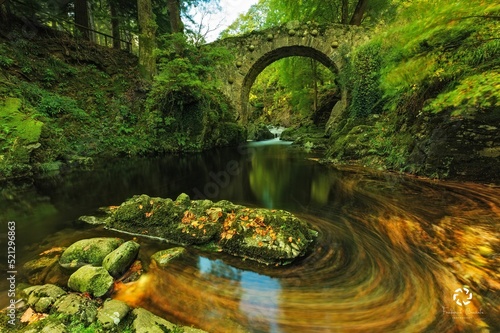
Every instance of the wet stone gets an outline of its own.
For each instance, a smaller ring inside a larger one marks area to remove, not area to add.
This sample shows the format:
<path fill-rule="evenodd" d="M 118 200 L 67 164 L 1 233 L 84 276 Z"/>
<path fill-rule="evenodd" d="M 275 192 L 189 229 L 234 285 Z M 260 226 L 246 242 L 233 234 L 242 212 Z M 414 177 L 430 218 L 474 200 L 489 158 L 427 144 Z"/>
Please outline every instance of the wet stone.
<path fill-rule="evenodd" d="M 45 312 L 61 297 L 67 294 L 64 290 L 57 286 L 50 284 L 39 286 L 35 286 L 24 289 L 23 291 L 28 297 L 28 305 L 34 308 L 38 312 Z"/>
<path fill-rule="evenodd" d="M 136 258 L 139 252 L 140 245 L 133 241 L 127 241 L 106 256 L 103 261 L 103 266 L 109 273 L 111 275 L 116 278 L 124 274 L 129 268 L 132 264 Z"/>
<path fill-rule="evenodd" d="M 265 264 L 282 265 L 291 263 L 294 259 L 305 255 L 316 234 L 307 223 L 301 220 L 289 212 L 281 210 L 272 210 L 261 208 L 249 208 L 223 200 L 215 203 L 208 200 L 192 200 L 185 194 L 181 194 L 175 201 L 146 195 L 134 196 L 109 213 L 107 220 L 107 227 L 119 231 L 158 238 L 183 246 L 192 245 L 200 248 L 209 249 L 209 244 L 216 244 L 218 249 L 233 255 L 257 261 Z"/>
<path fill-rule="evenodd" d="M 92 238 L 90 239 L 84 239 L 74 243 L 64 251 L 59 260 L 60 265 L 65 268 L 75 270 L 80 267 L 87 265 L 91 265 L 98 266 L 102 265 L 103 259 L 110 253 L 117 248 L 123 243 L 123 239 L 113 238 Z"/>
<path fill-rule="evenodd" d="M 89 324 L 93 323 L 96 319 L 97 313 L 97 306 L 89 299 L 83 296 L 75 294 L 69 294 L 62 297 L 54 304 L 55 311 L 66 315 L 73 316 L 76 320 L 88 323 Z"/>
<path fill-rule="evenodd" d="M 80 268 L 74 273 L 70 277 L 68 281 L 68 287 L 74 291 L 83 292 L 87 292 L 95 297 L 100 297 L 106 294 L 110 290 L 113 285 L 114 281 L 112 276 L 108 272 L 105 268 L 101 267 L 95 267 L 88 265 Z"/>
<path fill-rule="evenodd" d="M 130 310 L 129 306 L 123 302 L 116 300 L 107 300 L 99 310 L 98 309 L 97 319 L 104 329 L 111 329 L 116 326 L 126 317 Z"/>
<path fill-rule="evenodd" d="M 166 268 L 171 261 L 175 259 L 180 257 L 186 253 L 186 249 L 182 247 L 177 247 L 169 249 L 160 251 L 159 251 L 152 255 L 151 258 L 151 266 L 154 267 L 162 268 Z"/>

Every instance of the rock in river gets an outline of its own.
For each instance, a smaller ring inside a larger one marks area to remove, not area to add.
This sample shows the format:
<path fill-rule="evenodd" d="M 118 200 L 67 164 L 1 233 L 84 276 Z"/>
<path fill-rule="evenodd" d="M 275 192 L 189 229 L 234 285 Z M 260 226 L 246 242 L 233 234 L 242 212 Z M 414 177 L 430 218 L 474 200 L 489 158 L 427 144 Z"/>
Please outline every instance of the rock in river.
<path fill-rule="evenodd" d="M 68 281 L 68 287 L 74 291 L 83 292 L 87 292 L 93 296 L 100 297 L 106 294 L 110 290 L 113 285 L 114 280 L 112 276 L 108 272 L 105 268 L 101 267 L 95 267 L 87 265 L 80 268 L 74 273 L 70 277 Z"/>
<path fill-rule="evenodd" d="M 150 197 L 146 195 L 135 196 L 110 211 L 108 217 L 104 220 L 107 227 L 116 230 L 158 238 L 182 245 L 194 245 L 206 248 L 215 248 L 233 255 L 251 259 L 267 264 L 288 264 L 298 257 L 303 256 L 317 233 L 310 229 L 309 225 L 289 212 L 281 210 L 272 210 L 260 208 L 250 208 L 232 203 L 224 200 L 215 203 L 209 200 L 191 200 L 186 194 L 182 194 L 175 200 Z"/>
<path fill-rule="evenodd" d="M 121 245 L 116 249 L 107 255 L 103 260 L 102 266 L 109 272 L 109 274 L 116 278 L 120 277 L 124 273 L 125 273 L 134 261 L 138 254 L 140 246 L 139 244 L 133 241 L 127 241 Z"/>
<path fill-rule="evenodd" d="M 74 270 L 85 265 L 91 265 L 98 266 L 102 265 L 103 260 L 107 255 L 120 246 L 123 242 L 123 240 L 116 238 L 93 238 L 89 239 L 84 239 L 74 243 L 64 251 L 59 260 L 59 263 L 62 267 Z"/>

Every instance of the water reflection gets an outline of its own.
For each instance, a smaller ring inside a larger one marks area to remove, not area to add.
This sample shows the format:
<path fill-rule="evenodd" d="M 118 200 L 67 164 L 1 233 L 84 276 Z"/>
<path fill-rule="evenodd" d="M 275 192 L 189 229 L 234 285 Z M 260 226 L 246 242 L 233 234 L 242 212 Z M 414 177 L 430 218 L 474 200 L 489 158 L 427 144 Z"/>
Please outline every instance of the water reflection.
<path fill-rule="evenodd" d="M 35 256 L 45 248 L 56 245 L 67 245 L 75 238 L 101 235 L 103 231 L 81 230 L 71 222 L 78 216 L 92 213 L 98 206 L 118 204 L 133 194 L 146 193 L 154 196 L 175 197 L 182 191 L 194 196 L 200 194 L 214 200 L 227 199 L 239 203 L 290 210 L 311 223 L 320 234 L 310 254 L 288 267 L 267 267 L 220 254 L 209 255 L 191 250 L 188 257 L 171 265 L 168 270 L 152 269 L 137 282 L 123 286 L 114 296 L 135 305 L 140 305 L 172 321 L 192 325 L 214 332 L 451 332 L 500 331 L 500 188 L 476 184 L 428 181 L 353 168 L 337 169 L 322 166 L 300 153 L 292 152 L 285 146 L 258 146 L 216 151 L 198 155 L 149 160 L 131 160 L 129 165 L 109 165 L 85 176 L 77 175 L 38 184 L 20 197 L 26 199 L 24 204 L 13 204 L 16 200 L 4 194 L 0 206 L 22 229 L 23 236 L 39 246 L 22 249 L 26 257 Z M 165 244 L 141 239 L 142 259 L 146 265 L 150 254 L 165 248 Z M 473 292 L 471 303 L 465 307 L 455 302 L 453 295 L 465 285 Z M 33 222 L 40 227 L 29 231 Z M 66 230 L 53 235 L 54 230 Z"/>
<path fill-rule="evenodd" d="M 278 302 L 281 288 L 279 280 L 265 275 L 259 274 L 255 272 L 242 270 L 229 265 L 220 259 L 213 260 L 203 257 L 199 257 L 199 270 L 207 279 L 211 281 L 215 278 L 224 280 L 224 285 L 222 288 L 226 291 L 229 289 L 238 290 L 238 296 L 239 306 L 236 312 L 231 313 L 230 316 L 240 313 L 242 318 L 244 317 L 246 322 L 249 322 L 254 329 L 266 332 L 278 332 L 278 328 L 277 323 L 279 306 Z"/>

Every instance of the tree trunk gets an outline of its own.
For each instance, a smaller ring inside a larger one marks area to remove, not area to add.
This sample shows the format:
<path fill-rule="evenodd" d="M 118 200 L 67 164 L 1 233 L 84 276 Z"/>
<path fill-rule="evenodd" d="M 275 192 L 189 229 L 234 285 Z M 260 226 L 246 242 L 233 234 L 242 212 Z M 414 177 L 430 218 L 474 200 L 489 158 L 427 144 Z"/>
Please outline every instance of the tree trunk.
<path fill-rule="evenodd" d="M 154 56 L 154 51 L 156 47 L 155 36 L 157 27 L 152 9 L 151 0 L 138 0 L 138 21 L 140 29 L 139 42 L 139 67 L 142 73 L 145 78 L 151 80 L 156 73 L 156 59 Z"/>
<path fill-rule="evenodd" d="M 349 0 L 342 0 L 341 9 L 341 23 L 344 24 L 348 24 L 349 22 Z"/>
<path fill-rule="evenodd" d="M 121 49 L 120 37 L 120 33 L 118 11 L 117 5 L 111 1 L 109 2 L 111 18 L 111 22 L 113 41 L 113 48 L 116 49 Z"/>
<path fill-rule="evenodd" d="M 359 0 L 355 8 L 355 10 L 352 16 L 349 24 L 358 26 L 361 25 L 362 19 L 365 12 L 369 0 Z"/>
<path fill-rule="evenodd" d="M 75 0 L 75 25 L 81 36 L 86 40 L 90 40 L 89 24 L 90 23 L 87 0 Z"/>
<path fill-rule="evenodd" d="M 184 26 L 181 19 L 180 6 L 179 0 L 167 0 L 167 6 L 168 12 L 171 28 L 171 32 L 172 34 L 177 33 L 183 33 L 184 29 Z"/>
<path fill-rule="evenodd" d="M 89 25 L 88 25 L 91 30 L 89 33 L 90 40 L 96 43 L 96 35 L 95 31 L 97 30 L 96 28 L 93 14 L 91 4 L 88 0 L 87 2 L 87 11 L 89 19 Z"/>

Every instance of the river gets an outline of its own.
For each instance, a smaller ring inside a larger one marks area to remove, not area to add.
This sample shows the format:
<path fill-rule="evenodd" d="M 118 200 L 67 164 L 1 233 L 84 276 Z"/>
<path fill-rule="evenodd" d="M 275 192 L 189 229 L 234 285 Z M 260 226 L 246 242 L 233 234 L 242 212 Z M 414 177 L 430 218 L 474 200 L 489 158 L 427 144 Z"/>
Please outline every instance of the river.
<path fill-rule="evenodd" d="M 248 206 L 287 209 L 310 223 L 320 233 L 310 253 L 287 267 L 271 267 L 219 254 L 210 254 L 191 249 L 187 260 L 172 263 L 168 270 L 151 269 L 136 282 L 122 287 L 112 296 L 136 306 L 141 306 L 174 322 L 196 326 L 213 332 L 500 332 L 500 187 L 470 183 L 435 181 L 353 167 L 336 168 L 319 164 L 315 155 L 298 151 L 274 139 L 273 144 L 260 143 L 190 155 L 172 156 L 153 159 L 129 159 L 97 164 L 93 171 L 77 172 L 36 181 L 34 186 L 9 187 L 1 190 L 0 209 L 2 244 L 7 233 L 6 220 L 16 223 L 16 266 L 22 279 L 22 264 L 54 246 L 67 246 L 79 239 L 106 235 L 117 235 L 126 239 L 131 237 L 75 222 L 80 215 L 92 215 L 98 207 L 116 205 L 136 194 L 175 198 L 184 191 L 193 198 L 224 199 Z M 139 237 L 142 260 L 146 267 L 150 254 L 173 245 Z M 7 283 L 0 281 L 0 307 L 7 305 Z M 7 272 L 7 257 L 2 252 L 0 269 Z"/>

